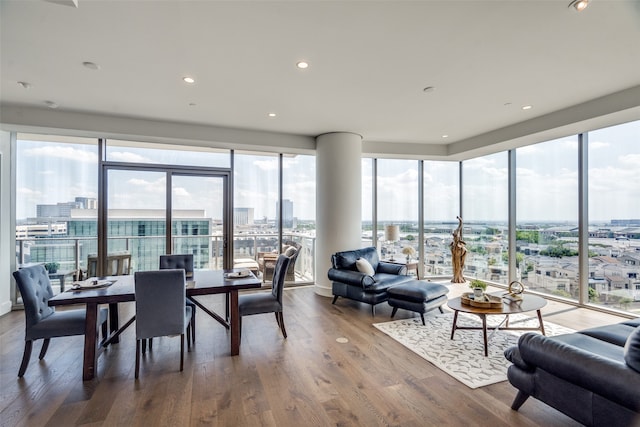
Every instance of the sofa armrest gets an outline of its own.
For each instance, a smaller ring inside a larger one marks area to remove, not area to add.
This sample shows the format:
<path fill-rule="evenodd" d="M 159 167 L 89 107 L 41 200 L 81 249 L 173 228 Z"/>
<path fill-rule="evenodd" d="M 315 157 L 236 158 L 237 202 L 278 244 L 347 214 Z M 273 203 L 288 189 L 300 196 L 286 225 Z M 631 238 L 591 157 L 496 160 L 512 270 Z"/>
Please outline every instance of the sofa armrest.
<path fill-rule="evenodd" d="M 539 367 L 547 372 L 599 395 L 636 411 L 640 411 L 640 374 L 629 367 L 623 360 L 619 362 L 579 348 L 540 335 L 528 333 L 520 337 L 518 346 L 522 360 L 528 365 Z"/>
<path fill-rule="evenodd" d="M 361 287 L 364 288 L 371 285 L 375 283 L 375 281 L 373 277 L 362 273 L 357 271 L 336 269 L 331 267 L 328 272 L 328 278 L 334 281 L 344 283 L 348 285 Z"/>
<path fill-rule="evenodd" d="M 407 271 L 406 266 L 401 264 L 396 264 L 380 261 L 377 269 L 376 273 L 382 273 L 400 275 L 406 275 Z"/>

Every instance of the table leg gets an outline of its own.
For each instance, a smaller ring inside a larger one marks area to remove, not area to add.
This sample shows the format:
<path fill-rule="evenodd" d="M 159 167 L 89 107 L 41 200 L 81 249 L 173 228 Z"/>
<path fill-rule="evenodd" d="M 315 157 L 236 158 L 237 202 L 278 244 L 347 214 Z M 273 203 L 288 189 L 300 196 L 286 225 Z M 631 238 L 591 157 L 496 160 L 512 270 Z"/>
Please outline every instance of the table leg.
<path fill-rule="evenodd" d="M 238 290 L 236 289 L 230 291 L 229 295 L 230 303 L 230 313 L 231 345 L 231 355 L 234 356 L 239 354 L 240 340 L 240 319 L 238 307 Z"/>
<path fill-rule="evenodd" d="M 486 315 L 482 314 L 478 316 L 480 316 L 482 320 L 483 335 L 484 345 L 484 351 L 485 357 L 488 356 L 488 345 L 487 332 L 487 328 Z"/>
<path fill-rule="evenodd" d="M 540 310 L 537 310 L 537 314 L 539 322 L 540 328 L 540 329 L 543 335 L 546 335 L 544 328 L 541 312 Z"/>
<path fill-rule="evenodd" d="M 86 306 L 85 332 L 84 343 L 83 375 L 83 381 L 94 379 L 97 363 L 97 323 L 98 305 L 95 303 L 87 303 Z"/>
<path fill-rule="evenodd" d="M 59 280 L 60 284 L 60 292 L 64 292 L 65 290 L 65 277 L 66 276 L 62 275 Z"/>
<path fill-rule="evenodd" d="M 453 324 L 452 327 L 451 335 L 451 339 L 452 341 L 454 337 L 454 333 L 456 329 L 457 324 L 458 312 L 456 309 L 454 312 Z"/>

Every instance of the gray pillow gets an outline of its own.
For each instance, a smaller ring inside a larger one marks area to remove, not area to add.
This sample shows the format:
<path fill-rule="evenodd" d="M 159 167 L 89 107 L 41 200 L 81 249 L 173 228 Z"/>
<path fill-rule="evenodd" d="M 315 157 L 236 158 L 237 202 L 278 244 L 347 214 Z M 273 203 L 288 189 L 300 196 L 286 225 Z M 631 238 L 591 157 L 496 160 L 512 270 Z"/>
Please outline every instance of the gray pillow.
<path fill-rule="evenodd" d="M 630 367 L 636 371 L 640 372 L 640 326 L 638 326 L 629 336 L 626 341 L 624 348 L 624 357 L 625 361 Z"/>
<path fill-rule="evenodd" d="M 284 255 L 290 258 L 297 252 L 297 250 L 294 246 L 290 246 L 285 250 Z"/>

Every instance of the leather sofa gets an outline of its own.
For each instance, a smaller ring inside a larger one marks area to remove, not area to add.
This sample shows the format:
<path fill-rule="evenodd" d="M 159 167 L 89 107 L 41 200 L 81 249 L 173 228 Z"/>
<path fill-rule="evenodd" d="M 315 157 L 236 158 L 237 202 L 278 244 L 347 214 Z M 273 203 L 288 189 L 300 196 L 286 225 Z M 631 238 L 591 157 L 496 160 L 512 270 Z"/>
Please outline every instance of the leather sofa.
<path fill-rule="evenodd" d="M 512 404 L 512 409 L 517 410 L 531 396 L 553 407 L 586 426 L 640 426 L 640 318 L 611 325 L 584 330 L 574 333 L 551 337 L 528 333 L 520 337 L 517 345 L 505 350 L 505 357 L 513 363 L 508 369 L 508 379 L 519 391 Z"/>
<path fill-rule="evenodd" d="M 412 276 L 407 276 L 406 266 L 384 262 L 379 260 L 378 252 L 374 246 L 360 249 L 338 252 L 331 256 L 332 266 L 328 272 L 328 276 L 332 283 L 332 292 L 334 296 L 332 304 L 336 303 L 339 296 L 366 303 L 372 305 L 372 314 L 375 315 L 375 305 L 388 300 L 387 289 L 392 286 L 413 280 Z M 369 275 L 357 270 L 356 261 L 360 258 L 366 259 L 374 270 L 374 275 Z"/>

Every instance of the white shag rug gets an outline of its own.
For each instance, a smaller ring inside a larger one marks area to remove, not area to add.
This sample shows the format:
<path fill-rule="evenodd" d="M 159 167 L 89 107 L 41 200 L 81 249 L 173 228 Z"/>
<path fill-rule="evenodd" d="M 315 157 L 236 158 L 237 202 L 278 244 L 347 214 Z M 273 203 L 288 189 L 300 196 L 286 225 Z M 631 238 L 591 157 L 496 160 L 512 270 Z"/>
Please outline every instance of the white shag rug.
<path fill-rule="evenodd" d="M 420 317 L 373 324 L 375 327 L 472 389 L 507 380 L 507 368 L 511 364 L 503 355 L 504 350 L 516 344 L 519 336 L 529 331 L 495 331 L 491 329 L 504 320 L 504 315 L 487 315 L 488 335 L 488 356 L 484 357 L 484 350 L 482 330 L 456 330 L 453 341 L 450 339 L 454 313 L 446 312 L 443 314 L 425 315 L 426 326 L 423 326 Z M 509 320 L 509 325 L 513 327 L 538 327 L 538 319 L 519 314 L 511 314 Z M 545 321 L 543 317 L 546 336 L 551 336 L 575 332 L 574 330 Z M 458 317 L 458 326 L 482 326 L 478 316 L 460 313 Z"/>

